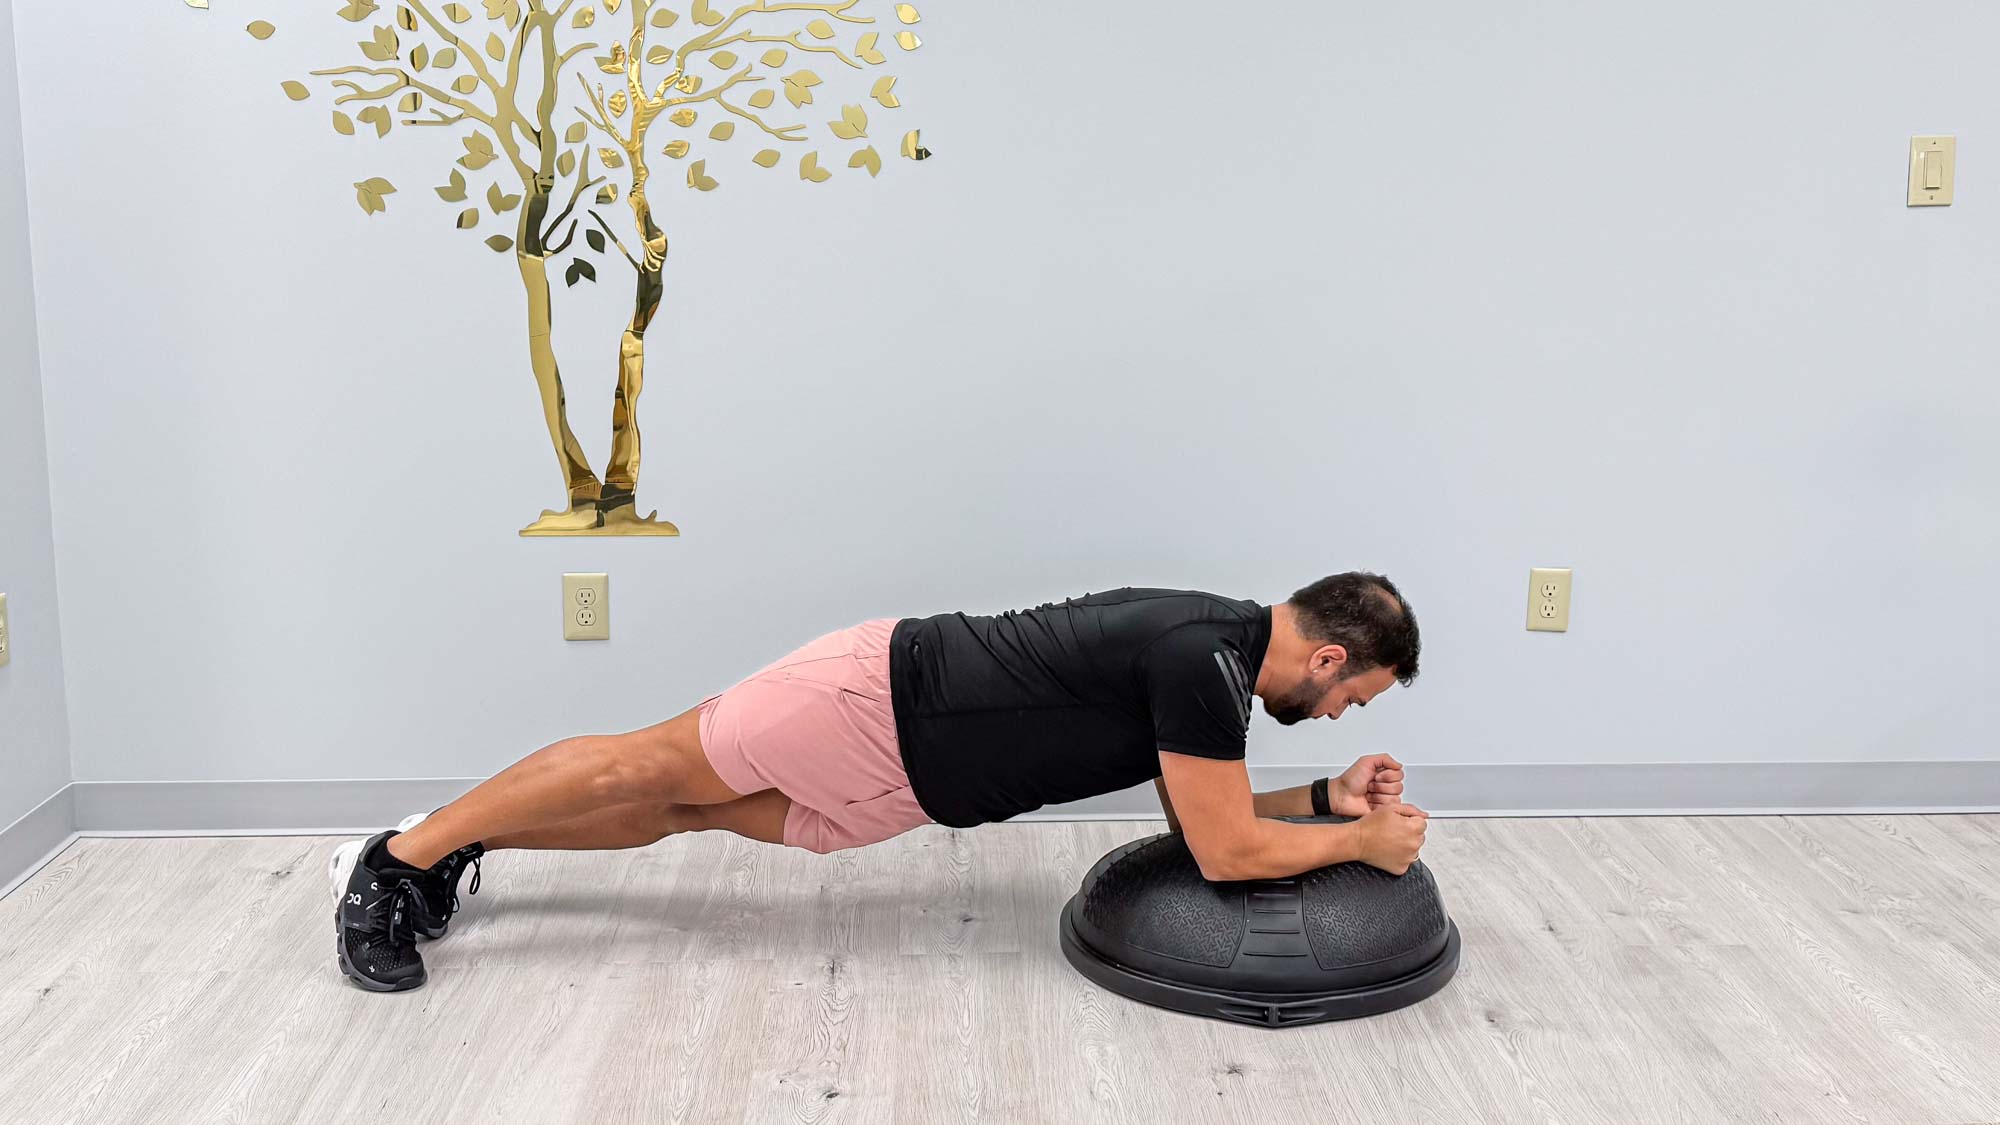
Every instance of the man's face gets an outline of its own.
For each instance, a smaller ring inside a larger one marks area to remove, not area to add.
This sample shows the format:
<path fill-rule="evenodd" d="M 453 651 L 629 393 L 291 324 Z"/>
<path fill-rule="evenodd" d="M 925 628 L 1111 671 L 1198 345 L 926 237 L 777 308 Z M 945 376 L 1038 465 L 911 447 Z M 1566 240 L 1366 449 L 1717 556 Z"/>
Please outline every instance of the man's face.
<path fill-rule="evenodd" d="M 1393 671 L 1385 666 L 1342 679 L 1340 673 L 1346 662 L 1346 650 L 1340 646 L 1330 646 L 1315 653 L 1306 674 L 1290 689 L 1263 700 L 1266 713 L 1283 725 L 1293 725 L 1306 720 L 1319 718 L 1338 719 L 1349 705 L 1364 706 L 1396 682 Z"/>

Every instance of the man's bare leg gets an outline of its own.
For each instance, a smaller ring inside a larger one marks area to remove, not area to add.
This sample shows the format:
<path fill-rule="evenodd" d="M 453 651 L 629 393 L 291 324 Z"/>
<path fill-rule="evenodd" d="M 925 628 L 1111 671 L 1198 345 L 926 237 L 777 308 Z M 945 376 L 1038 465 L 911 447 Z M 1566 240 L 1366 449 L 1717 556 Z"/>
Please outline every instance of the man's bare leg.
<path fill-rule="evenodd" d="M 546 826 L 485 839 L 487 852 L 508 849 L 555 850 L 603 850 L 646 847 L 673 833 L 717 829 L 729 831 L 754 840 L 782 845 L 784 823 L 792 802 L 775 788 L 728 802 L 708 805 L 637 803 L 614 806 Z"/>
<path fill-rule="evenodd" d="M 691 709 L 673 719 L 629 734 L 583 736 L 562 740 L 525 757 L 387 843 L 388 852 L 396 861 L 424 870 L 461 847 L 542 828 L 619 805 L 716 805 L 745 797 L 727 787 L 714 772 L 700 746 L 698 710 Z"/>

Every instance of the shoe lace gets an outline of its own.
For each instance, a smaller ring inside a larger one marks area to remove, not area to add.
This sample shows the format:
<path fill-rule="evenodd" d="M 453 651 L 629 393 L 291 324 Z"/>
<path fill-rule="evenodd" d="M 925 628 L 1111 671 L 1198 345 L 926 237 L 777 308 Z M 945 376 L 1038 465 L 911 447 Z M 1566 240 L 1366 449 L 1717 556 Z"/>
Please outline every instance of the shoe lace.
<path fill-rule="evenodd" d="M 376 940 L 391 947 L 399 943 L 398 926 L 403 925 L 401 942 L 414 941 L 414 932 L 404 920 L 413 912 L 408 908 L 413 904 L 421 909 L 428 907 L 428 901 L 422 889 L 408 878 L 400 878 L 391 893 L 379 897 L 366 909 L 373 929 L 381 936 Z"/>
<path fill-rule="evenodd" d="M 471 868 L 471 878 L 466 890 L 467 895 L 477 894 L 481 883 L 481 857 L 476 855 L 469 860 Z M 460 908 L 460 901 L 457 891 L 457 880 L 453 880 L 451 884 L 451 892 L 449 905 L 451 913 L 456 914 Z"/>

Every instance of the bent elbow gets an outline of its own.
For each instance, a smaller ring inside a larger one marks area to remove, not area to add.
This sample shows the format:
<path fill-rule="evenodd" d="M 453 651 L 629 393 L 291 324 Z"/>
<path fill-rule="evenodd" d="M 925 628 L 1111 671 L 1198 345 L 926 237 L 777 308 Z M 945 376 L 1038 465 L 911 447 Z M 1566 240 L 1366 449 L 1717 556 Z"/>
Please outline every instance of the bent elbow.
<path fill-rule="evenodd" d="M 1259 878 L 1259 870 L 1254 857 L 1247 849 L 1214 849 L 1205 854 L 1197 853 L 1195 858 L 1202 877 L 1210 882 L 1228 882 Z"/>

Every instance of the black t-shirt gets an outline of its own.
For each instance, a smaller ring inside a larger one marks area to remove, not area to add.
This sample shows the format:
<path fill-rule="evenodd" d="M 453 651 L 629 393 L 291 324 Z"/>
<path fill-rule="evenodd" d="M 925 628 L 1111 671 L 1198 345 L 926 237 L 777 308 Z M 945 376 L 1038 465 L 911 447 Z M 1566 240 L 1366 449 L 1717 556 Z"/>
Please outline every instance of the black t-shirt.
<path fill-rule="evenodd" d="M 952 614 L 900 620 L 893 633 L 890 661 L 891 689 L 901 751 L 914 795 L 928 816 L 941 824 L 963 827 L 1006 818 L 1053 803 L 1116 791 L 1159 777 L 1159 750 L 1223 759 L 1243 759 L 1252 692 L 1271 633 L 1271 611 L 1256 603 L 1197 592 L 1130 588 L 994 616 Z"/>

